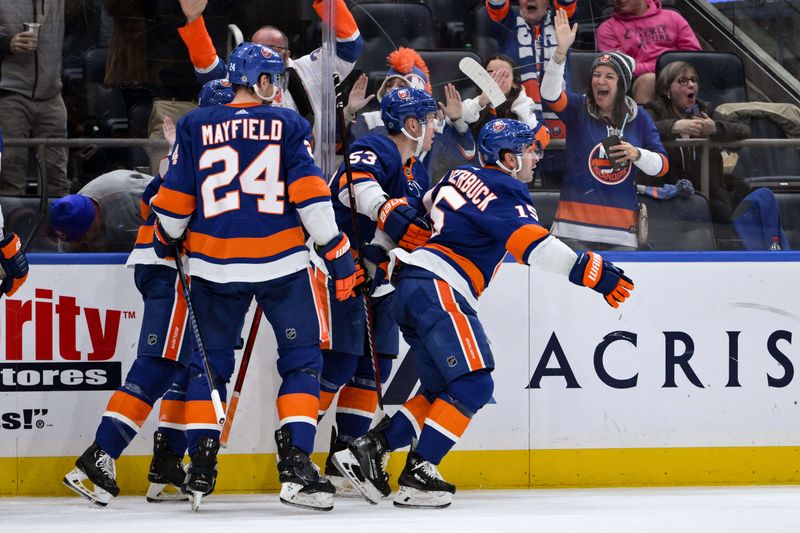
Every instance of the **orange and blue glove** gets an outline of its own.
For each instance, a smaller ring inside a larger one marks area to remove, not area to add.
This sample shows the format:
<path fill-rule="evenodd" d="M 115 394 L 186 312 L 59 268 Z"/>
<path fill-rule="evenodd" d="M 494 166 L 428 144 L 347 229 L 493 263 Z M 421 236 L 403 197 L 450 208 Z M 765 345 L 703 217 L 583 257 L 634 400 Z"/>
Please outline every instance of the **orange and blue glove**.
<path fill-rule="evenodd" d="M 633 281 L 628 277 L 624 275 L 624 271 L 608 261 L 603 260 L 602 256 L 593 252 L 587 252 L 579 255 L 569 275 L 570 281 L 578 285 L 590 288 L 602 294 L 609 305 L 616 308 L 630 296 L 630 292 L 634 289 Z"/>
<path fill-rule="evenodd" d="M 329 274 L 334 282 L 336 300 L 343 301 L 354 296 L 361 285 L 365 283 L 365 274 L 363 268 L 355 262 L 352 254 L 349 240 L 345 234 L 340 231 L 339 235 L 323 246 L 319 247 L 315 246 L 316 252 L 325 262 Z"/>
<path fill-rule="evenodd" d="M 0 242 L 0 266 L 5 276 L 0 284 L 0 292 L 10 296 L 14 294 L 24 283 L 28 275 L 29 269 L 27 259 L 22 250 L 21 242 L 18 236 L 12 232 L 5 236 Z"/>
<path fill-rule="evenodd" d="M 417 215 L 416 211 L 405 198 L 389 198 L 380 208 L 377 220 L 377 226 L 402 248 L 409 251 L 425 244 L 431 236 L 431 232 L 429 224 Z"/>

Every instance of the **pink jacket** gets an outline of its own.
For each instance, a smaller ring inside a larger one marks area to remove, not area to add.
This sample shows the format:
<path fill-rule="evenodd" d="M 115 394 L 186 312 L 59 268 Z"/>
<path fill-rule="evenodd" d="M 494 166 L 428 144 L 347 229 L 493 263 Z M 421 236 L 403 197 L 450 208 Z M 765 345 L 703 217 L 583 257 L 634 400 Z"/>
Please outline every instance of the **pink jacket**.
<path fill-rule="evenodd" d="M 614 12 L 612 17 L 601 24 L 597 29 L 596 38 L 599 50 L 604 51 L 620 50 L 636 59 L 636 67 L 633 74 L 634 79 L 644 73 L 655 72 L 655 65 L 658 58 L 663 52 L 676 50 L 689 51 L 701 50 L 699 43 L 688 23 L 679 13 L 671 10 L 662 10 L 660 0 L 647 0 L 648 10 L 642 15 L 627 15 Z"/>

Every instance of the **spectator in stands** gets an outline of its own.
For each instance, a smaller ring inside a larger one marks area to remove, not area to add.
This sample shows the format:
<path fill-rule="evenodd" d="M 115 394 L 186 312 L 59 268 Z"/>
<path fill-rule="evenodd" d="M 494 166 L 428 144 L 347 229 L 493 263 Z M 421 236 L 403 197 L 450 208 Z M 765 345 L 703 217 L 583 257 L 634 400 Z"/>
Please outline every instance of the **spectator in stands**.
<path fill-rule="evenodd" d="M 345 121 L 349 124 L 348 129 L 351 142 L 367 134 L 388 135 L 382 120 L 380 110 L 357 114 L 375 95 L 380 101 L 391 90 L 402 87 L 411 87 L 431 93 L 430 74 L 426 64 L 416 51 L 410 48 L 401 47 L 387 55 L 388 72 L 376 94 L 366 96 L 367 76 L 363 75 L 356 80 L 348 97 L 348 103 L 345 109 Z M 445 102 L 438 103 L 443 120 L 439 120 L 436 127 L 436 134 L 431 150 L 420 154 L 419 159 L 429 174 L 432 184 L 439 180 L 441 171 L 468 163 L 473 160 L 475 153 L 475 141 L 463 116 L 463 108 L 460 95 L 454 85 L 449 83 L 444 87 Z"/>
<path fill-rule="evenodd" d="M 637 224 L 639 220 L 639 207 L 635 180 L 638 170 L 653 176 L 664 176 L 668 170 L 668 162 L 652 119 L 628 95 L 635 64 L 633 59 L 621 53 L 611 52 L 600 54 L 592 65 L 591 83 L 584 96 L 561 90 L 566 55 L 575 38 L 577 25 L 570 28 L 566 13 L 559 9 L 555 23 L 557 49 L 546 67 L 541 87 L 542 101 L 566 123 L 568 129 L 566 169 L 558 206 L 551 232 L 576 250 L 634 250 L 638 248 Z"/>
<path fill-rule="evenodd" d="M 64 0 L 53 0 L 46 2 L 0 1 L 0 126 L 7 138 L 65 138 L 67 134 L 67 112 L 61 93 L 61 67 L 64 32 Z M 7 148 L 0 178 L 0 195 L 21 195 L 25 193 L 28 173 L 28 148 Z M 45 164 L 49 181 L 48 187 L 50 196 L 62 196 L 70 192 L 67 177 L 67 149 L 50 147 L 45 150 Z M 39 23 L 38 31 L 26 31 L 25 23 Z"/>
<path fill-rule="evenodd" d="M 613 0 L 613 16 L 599 25 L 595 38 L 600 51 L 620 51 L 632 57 L 636 62 L 636 68 L 633 74 L 633 83 L 632 96 L 637 103 L 646 104 L 655 97 L 655 67 L 657 59 L 663 52 L 680 50 L 691 51 L 702 50 L 698 41 L 688 22 L 676 11 L 662 9 L 660 0 Z"/>
<path fill-rule="evenodd" d="M 108 85 L 125 87 L 140 85 L 152 91 L 154 99 L 148 123 L 148 137 L 152 140 L 163 139 L 161 124 L 166 116 L 176 121 L 187 112 L 197 107 L 195 99 L 201 84 L 195 78 L 192 64 L 187 58 L 178 31 L 189 19 L 184 14 L 183 4 L 201 4 L 206 13 L 205 20 L 201 22 L 204 34 L 210 46 L 224 46 L 227 33 L 227 22 L 226 9 L 230 0 L 182 0 L 180 5 L 174 0 L 103 0 L 104 7 L 114 20 L 105 81 Z M 156 172 L 164 149 L 155 149 L 150 151 L 151 172 Z M 225 76 L 214 76 L 213 79 Z"/>
<path fill-rule="evenodd" d="M 469 124 L 472 134 L 476 138 L 484 124 L 491 120 L 499 118 L 509 118 L 521 121 L 535 130 L 538 123 L 533 101 L 526 93 L 524 88 L 521 84 L 520 74 L 513 59 L 503 53 L 492 56 L 484 63 L 484 67 L 497 83 L 506 98 L 505 102 L 496 109 L 491 105 L 488 97 L 484 92 L 475 98 L 464 100 L 463 104 L 464 120 Z M 549 134 L 546 128 L 542 128 L 537 131 L 548 138 L 539 140 L 545 146 L 549 141 Z"/>
<path fill-rule="evenodd" d="M 288 37 L 280 30 L 272 26 L 263 26 L 250 37 L 253 43 L 268 47 L 280 53 L 286 65 L 287 84 L 279 99 L 278 105 L 295 110 L 309 121 L 313 128 L 314 137 L 319 139 L 321 123 L 322 97 L 322 84 L 328 80 L 322 80 L 318 49 L 296 60 L 292 60 Z M 226 77 L 226 64 L 218 55 L 219 46 L 215 46 L 209 39 L 203 21 L 205 0 L 179 0 L 188 23 L 178 31 L 187 47 L 198 79 L 203 83 L 212 80 Z M 362 42 L 358 28 L 344 0 L 337 0 L 334 27 L 337 39 L 335 72 L 343 79 L 351 72 L 361 52 Z M 322 0 L 314 0 L 313 8 L 322 16 Z M 321 147 L 317 143 L 314 147 L 314 157 L 318 160 Z"/>
<path fill-rule="evenodd" d="M 117 170 L 99 176 L 91 181 L 76 194 L 66 196 L 54 201 L 50 209 L 50 221 L 60 240 L 64 243 L 63 251 L 76 252 L 130 252 L 136 239 L 139 227 L 143 222 L 141 211 L 141 202 L 142 194 L 153 177 L 128 170 Z"/>
<path fill-rule="evenodd" d="M 699 99 L 700 77 L 692 65 L 681 61 L 676 61 L 669 64 L 660 72 L 656 81 L 656 98 L 645 107 L 655 122 L 662 141 L 690 138 L 705 138 L 720 142 L 741 140 L 751 137 L 750 128 L 746 124 L 732 120 L 723 120 L 715 115 L 714 109 L 710 104 Z M 720 223 L 730 223 L 733 208 L 729 192 L 724 180 L 722 155 L 719 148 L 711 147 L 709 154 L 709 198 L 713 221 Z M 670 168 L 667 181 L 674 184 L 681 178 L 689 179 L 696 189 L 700 190 L 701 149 L 693 147 L 674 147 L 667 150 L 670 163 Z"/>

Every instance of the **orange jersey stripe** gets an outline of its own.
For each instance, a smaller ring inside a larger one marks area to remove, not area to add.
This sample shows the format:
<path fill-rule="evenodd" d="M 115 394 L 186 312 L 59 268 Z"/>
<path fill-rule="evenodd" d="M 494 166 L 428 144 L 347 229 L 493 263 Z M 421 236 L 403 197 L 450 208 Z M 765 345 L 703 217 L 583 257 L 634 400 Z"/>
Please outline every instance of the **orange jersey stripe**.
<path fill-rule="evenodd" d="M 162 356 L 170 360 L 177 361 L 180 354 L 186 324 L 187 314 L 187 306 L 184 293 L 180 284 L 180 280 L 176 279 L 175 292 L 175 300 L 170 321 L 167 332 L 167 338 Z M 187 282 L 191 282 L 190 278 L 187 278 Z"/>
<path fill-rule="evenodd" d="M 277 405 L 279 417 L 282 420 L 289 417 L 298 417 L 296 416 L 307 417 L 316 420 L 319 409 L 319 397 L 305 393 L 291 393 L 278 396 L 276 403 Z"/>
<path fill-rule="evenodd" d="M 317 307 L 327 325 L 327 319 L 330 315 L 330 295 L 328 294 L 327 277 L 325 273 L 320 269 L 314 267 L 313 272 L 313 277 L 315 285 L 315 294 Z M 321 349 L 326 350 L 332 349 L 332 334 L 329 329 L 327 336 L 321 339 Z"/>
<path fill-rule="evenodd" d="M 668 158 L 664 155 L 660 153 L 658 153 L 662 161 L 662 170 L 655 176 L 657 177 L 661 177 L 667 174 L 669 170 L 669 165 Z"/>
<path fill-rule="evenodd" d="M 375 181 L 374 177 L 371 173 L 365 172 L 352 172 L 352 179 L 354 182 L 358 180 L 363 178 L 370 179 Z M 346 173 L 343 173 L 340 178 L 339 187 L 340 190 L 347 188 L 347 177 Z"/>
<path fill-rule="evenodd" d="M 416 420 L 418 428 L 422 428 L 430 410 L 431 404 L 424 395 L 418 394 L 407 401 L 403 406 Z"/>
<path fill-rule="evenodd" d="M 559 202 L 557 212 L 555 216 L 556 220 L 572 221 L 597 226 L 613 227 L 628 230 L 636 226 L 636 214 L 633 210 L 583 203 L 562 201 Z"/>
<path fill-rule="evenodd" d="M 548 106 L 549 106 L 551 110 L 557 113 L 563 111 L 566 107 L 568 102 L 568 98 L 565 92 L 563 90 L 557 100 L 553 102 L 548 102 Z"/>
<path fill-rule="evenodd" d="M 206 69 L 212 65 L 217 58 L 217 54 L 215 48 L 206 28 L 202 14 L 198 19 L 177 29 L 188 50 L 193 66 L 199 69 Z"/>
<path fill-rule="evenodd" d="M 138 426 L 142 426 L 152 410 L 152 406 L 146 402 L 123 391 L 117 390 L 112 396 L 107 406 L 106 410 L 120 414 L 132 421 Z"/>
<path fill-rule="evenodd" d="M 159 421 L 174 424 L 185 424 L 185 402 L 178 400 L 168 400 L 162 399 L 161 402 L 159 414 Z"/>
<path fill-rule="evenodd" d="M 185 402 L 185 422 L 188 424 L 205 424 L 214 425 L 218 423 L 218 420 L 214 410 L 213 404 L 211 400 L 191 400 Z M 226 403 L 222 402 L 223 412 L 225 409 Z"/>
<path fill-rule="evenodd" d="M 351 37 L 359 31 L 356 23 L 344 0 L 337 0 L 335 15 L 335 22 L 334 26 L 337 38 L 347 38 Z M 314 0 L 313 7 L 324 23 L 326 20 L 325 13 L 322 8 L 323 4 L 322 0 Z"/>
<path fill-rule="evenodd" d="M 196 196 L 171 189 L 165 186 L 161 186 L 158 194 L 153 199 L 153 205 L 161 208 L 165 210 L 179 215 L 188 216 L 192 214 L 196 208 Z"/>
<path fill-rule="evenodd" d="M 452 290 L 448 284 L 442 280 L 436 279 L 435 282 L 441 303 L 450 316 L 455 328 L 461 344 L 463 353 L 467 360 L 468 367 L 473 371 L 484 368 L 483 360 L 476 340 L 473 334 L 467 318 L 460 309 L 454 297 Z"/>
<path fill-rule="evenodd" d="M 319 408 L 319 412 L 324 412 L 328 410 L 331 405 L 336 393 L 334 392 L 322 391 L 321 389 L 320 393 Z"/>
<path fill-rule="evenodd" d="M 470 418 L 461 413 L 457 408 L 443 400 L 437 399 L 432 406 L 428 415 L 428 418 L 457 437 L 461 437 L 469 424 Z"/>
<path fill-rule="evenodd" d="M 289 200 L 293 203 L 298 204 L 311 199 L 320 198 L 330 198 L 330 190 L 324 180 L 318 176 L 305 176 L 295 181 L 289 185 L 288 190 Z"/>
<path fill-rule="evenodd" d="M 433 243 L 427 243 L 424 247 L 438 251 L 447 256 L 457 264 L 468 276 L 473 289 L 479 297 L 485 288 L 485 281 L 483 275 L 478 267 L 468 259 L 458 254 L 451 249 L 445 246 Z"/>
<path fill-rule="evenodd" d="M 152 244 L 154 237 L 154 231 L 153 226 L 147 225 L 141 225 L 138 230 L 135 244 L 141 245 L 148 244 Z"/>
<path fill-rule="evenodd" d="M 516 229 L 508 239 L 505 245 L 506 248 L 517 261 L 518 263 L 525 264 L 524 257 L 525 253 L 532 243 L 548 235 L 548 231 L 541 227 L 531 224 L 529 224 Z"/>
<path fill-rule="evenodd" d="M 377 396 L 375 391 L 346 386 L 341 391 L 337 406 L 339 408 L 352 409 L 367 412 L 374 413 L 377 406 Z"/>
<path fill-rule="evenodd" d="M 218 238 L 195 232 L 189 234 L 187 240 L 189 248 L 193 251 L 219 259 L 244 258 L 260 258 L 273 256 L 291 248 L 305 245 L 303 230 L 299 227 L 290 228 L 269 236 L 261 237 Z"/>

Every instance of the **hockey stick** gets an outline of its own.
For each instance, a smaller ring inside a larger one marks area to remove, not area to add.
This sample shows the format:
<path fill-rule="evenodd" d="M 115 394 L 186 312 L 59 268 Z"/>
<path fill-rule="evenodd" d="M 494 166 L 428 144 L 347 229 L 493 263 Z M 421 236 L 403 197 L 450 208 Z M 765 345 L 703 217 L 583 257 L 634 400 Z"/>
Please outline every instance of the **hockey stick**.
<path fill-rule="evenodd" d="M 207 353 L 201 335 L 191 300 L 191 296 L 187 279 L 182 263 L 180 245 L 176 244 L 174 248 L 176 255 L 175 261 L 178 275 L 182 286 L 187 307 L 187 311 L 190 323 L 203 363 L 209 385 L 212 404 L 220 426 L 224 426 L 226 419 L 225 414 L 208 359 Z"/>
<path fill-rule="evenodd" d="M 24 255 L 33 241 L 38 231 L 41 224 L 46 218 L 48 211 L 48 184 L 45 166 L 40 157 L 36 153 L 35 158 L 37 173 L 37 177 L 40 200 L 35 221 L 28 237 L 22 245 L 21 251 Z M 0 265 L 0 283 L 6 278 L 6 273 Z M 1 300 L 5 293 L 0 293 Z"/>
<path fill-rule="evenodd" d="M 470 57 L 463 57 L 459 63 L 459 69 L 477 85 L 479 89 L 485 93 L 489 99 L 493 107 L 496 108 L 505 102 L 506 98 L 499 86 L 487 71 L 474 59 Z"/>
<path fill-rule="evenodd" d="M 343 158 L 347 185 L 354 239 L 357 247 L 357 259 L 363 269 L 364 262 L 361 249 L 363 245 L 358 218 L 355 193 L 351 168 L 349 158 L 349 148 L 347 136 L 347 126 L 344 119 L 344 98 L 342 93 L 338 75 L 334 74 L 334 83 L 337 90 L 336 97 L 336 108 L 344 157 Z M 385 412 L 383 400 L 382 387 L 380 376 L 379 363 L 374 341 L 374 324 L 368 286 L 363 292 L 364 313 L 366 325 L 367 346 L 373 366 L 378 404 L 381 411 Z"/>
<path fill-rule="evenodd" d="M 257 305 L 241 361 L 233 391 L 229 399 L 225 422 L 222 431 L 220 438 L 220 446 L 226 447 L 238 405 L 239 399 L 249 364 L 263 312 L 260 306 Z"/>

